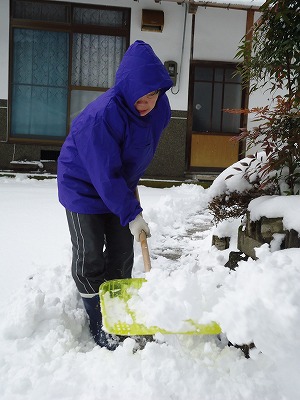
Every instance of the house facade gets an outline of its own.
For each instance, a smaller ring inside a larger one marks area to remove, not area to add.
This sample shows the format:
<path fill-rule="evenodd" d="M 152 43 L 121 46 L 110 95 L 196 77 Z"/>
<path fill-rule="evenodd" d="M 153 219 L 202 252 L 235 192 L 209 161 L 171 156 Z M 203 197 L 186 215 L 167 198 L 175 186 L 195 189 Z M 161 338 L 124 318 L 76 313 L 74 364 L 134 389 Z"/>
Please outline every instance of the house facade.
<path fill-rule="evenodd" d="M 235 74 L 237 63 L 235 57 L 240 41 L 259 16 L 258 9 L 263 0 L 235 0 L 234 4 L 225 4 L 220 0 L 213 2 L 182 0 L 177 1 L 167 0 L 72 0 L 0 0 L 0 47 L 1 51 L 0 70 L 0 171 L 25 171 L 56 172 L 56 161 L 73 119 L 86 105 L 113 85 L 115 73 L 124 53 L 130 44 L 139 39 L 149 43 L 167 68 L 174 84 L 168 95 L 172 111 L 171 122 L 165 130 L 154 159 L 144 177 L 171 179 L 182 179 L 218 173 L 242 157 L 244 149 L 237 143 L 231 140 L 247 123 L 241 116 L 227 113 L 223 109 L 246 107 L 250 103 L 262 102 L 262 98 L 249 98 L 246 90 L 242 88 L 239 76 Z"/>

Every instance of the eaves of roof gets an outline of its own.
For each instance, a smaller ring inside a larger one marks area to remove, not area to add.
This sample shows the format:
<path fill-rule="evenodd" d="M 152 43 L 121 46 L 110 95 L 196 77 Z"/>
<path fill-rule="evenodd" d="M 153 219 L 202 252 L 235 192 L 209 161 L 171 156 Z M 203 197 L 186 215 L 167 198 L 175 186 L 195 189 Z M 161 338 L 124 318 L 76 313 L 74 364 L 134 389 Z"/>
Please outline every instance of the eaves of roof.
<path fill-rule="evenodd" d="M 229 9 L 242 9 L 246 10 L 250 9 L 258 11 L 263 4 L 264 4 L 265 0 L 234 0 L 230 1 L 222 0 L 153 0 L 157 3 L 161 3 L 163 1 L 173 2 L 179 4 L 179 5 L 184 4 L 188 4 L 190 7 L 190 9 L 197 9 L 197 7 L 209 7 Z"/>

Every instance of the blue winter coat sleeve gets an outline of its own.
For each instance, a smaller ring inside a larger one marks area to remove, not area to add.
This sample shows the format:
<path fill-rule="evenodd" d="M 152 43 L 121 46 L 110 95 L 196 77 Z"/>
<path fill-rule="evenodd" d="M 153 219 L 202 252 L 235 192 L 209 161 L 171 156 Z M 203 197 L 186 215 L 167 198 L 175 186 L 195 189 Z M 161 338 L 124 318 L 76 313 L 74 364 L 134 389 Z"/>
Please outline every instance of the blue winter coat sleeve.
<path fill-rule="evenodd" d="M 121 224 L 124 226 L 136 217 L 142 210 L 139 203 L 135 197 L 134 191 L 128 187 L 128 185 L 122 174 L 121 145 L 121 138 L 116 132 L 112 132 L 107 123 L 102 119 L 96 123 L 84 127 L 84 133 L 81 131 L 74 135 L 74 138 L 79 155 L 84 165 L 92 183 L 101 198 L 110 211 L 119 216 Z"/>

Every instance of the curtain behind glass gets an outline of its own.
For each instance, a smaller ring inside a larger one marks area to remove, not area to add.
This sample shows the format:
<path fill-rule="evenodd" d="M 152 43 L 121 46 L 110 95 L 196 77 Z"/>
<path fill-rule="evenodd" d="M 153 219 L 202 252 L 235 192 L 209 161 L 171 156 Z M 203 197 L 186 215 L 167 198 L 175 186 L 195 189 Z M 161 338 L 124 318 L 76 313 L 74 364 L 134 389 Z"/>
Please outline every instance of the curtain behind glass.
<path fill-rule="evenodd" d="M 14 43 L 13 64 L 12 89 L 12 107 L 11 136 L 17 137 L 30 136 L 43 138 L 50 137 L 64 138 L 66 134 L 67 116 L 68 74 L 68 51 L 69 41 L 67 33 L 25 29 L 14 29 L 13 36 Z"/>
<path fill-rule="evenodd" d="M 113 86 L 116 72 L 118 67 L 125 52 L 126 46 L 126 41 L 124 37 L 100 35 L 77 33 L 73 34 L 72 71 L 72 86 L 79 86 L 103 88 L 109 88 Z"/>
<path fill-rule="evenodd" d="M 92 34 L 74 33 L 73 38 L 72 65 L 72 85 L 73 89 L 71 93 L 70 122 L 85 108 L 88 103 L 103 93 L 109 88 L 113 86 L 115 79 L 115 75 L 126 49 L 126 42 L 125 38 L 116 36 L 96 35 Z M 98 90 L 96 91 L 88 91 L 89 87 Z"/>
<path fill-rule="evenodd" d="M 128 10 L 98 9 L 78 7 L 74 7 L 73 12 L 73 21 L 77 24 L 90 25 L 94 25 L 110 27 L 120 27 L 120 28 L 124 25 L 124 21 L 128 19 Z M 127 16 L 124 19 L 124 14 Z"/>

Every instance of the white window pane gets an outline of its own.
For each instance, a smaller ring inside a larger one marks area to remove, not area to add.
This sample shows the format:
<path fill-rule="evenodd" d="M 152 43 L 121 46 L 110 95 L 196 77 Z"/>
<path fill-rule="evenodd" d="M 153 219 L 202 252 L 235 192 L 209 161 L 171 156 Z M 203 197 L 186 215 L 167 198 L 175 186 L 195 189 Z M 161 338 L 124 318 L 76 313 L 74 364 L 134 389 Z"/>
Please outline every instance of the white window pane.
<path fill-rule="evenodd" d="M 70 121 L 72 122 L 75 117 L 91 102 L 105 92 L 94 91 L 76 90 L 72 90 L 71 95 L 70 116 Z"/>

